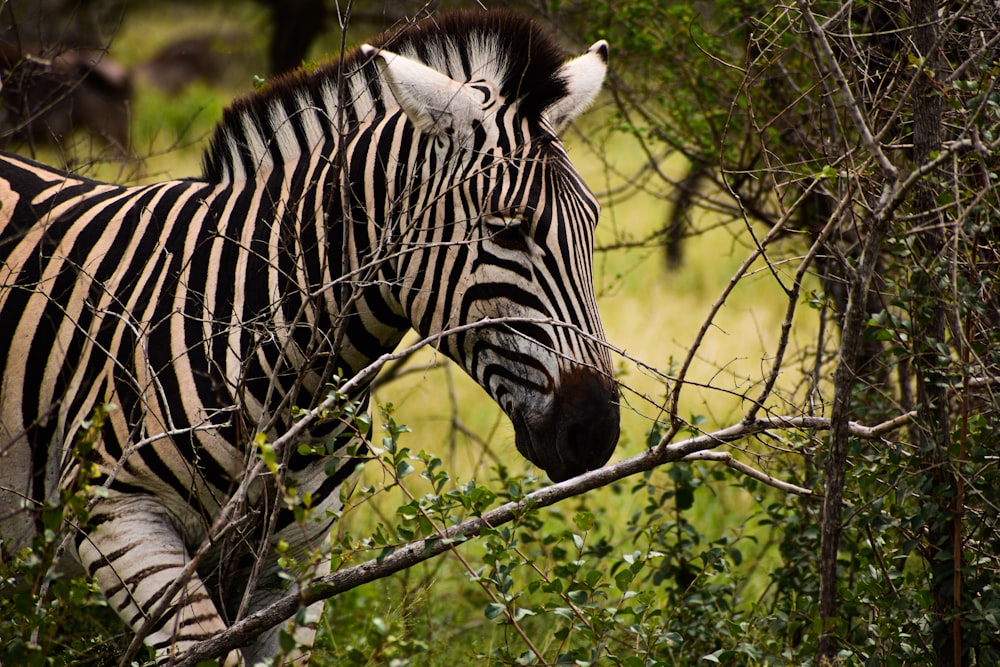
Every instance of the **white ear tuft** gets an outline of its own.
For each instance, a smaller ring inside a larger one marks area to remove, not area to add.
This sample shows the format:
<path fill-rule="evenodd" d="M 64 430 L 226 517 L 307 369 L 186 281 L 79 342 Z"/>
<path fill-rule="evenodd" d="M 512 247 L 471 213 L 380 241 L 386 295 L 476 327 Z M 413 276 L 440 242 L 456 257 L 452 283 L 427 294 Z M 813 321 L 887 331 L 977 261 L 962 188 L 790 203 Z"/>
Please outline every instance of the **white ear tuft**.
<path fill-rule="evenodd" d="M 607 71 L 608 55 L 608 43 L 602 40 L 592 45 L 586 53 L 565 63 L 560 70 L 560 74 L 566 82 L 568 89 L 568 94 L 548 107 L 546 114 L 555 129 L 559 131 L 574 120 L 588 108 L 600 92 Z"/>
<path fill-rule="evenodd" d="M 382 74 L 390 89 L 403 111 L 420 131 L 455 138 L 464 143 L 473 134 L 476 123 L 484 120 L 483 94 L 417 61 L 383 49 L 378 49 L 366 44 L 361 46 L 362 53 L 370 57 L 378 58 L 383 65 Z"/>

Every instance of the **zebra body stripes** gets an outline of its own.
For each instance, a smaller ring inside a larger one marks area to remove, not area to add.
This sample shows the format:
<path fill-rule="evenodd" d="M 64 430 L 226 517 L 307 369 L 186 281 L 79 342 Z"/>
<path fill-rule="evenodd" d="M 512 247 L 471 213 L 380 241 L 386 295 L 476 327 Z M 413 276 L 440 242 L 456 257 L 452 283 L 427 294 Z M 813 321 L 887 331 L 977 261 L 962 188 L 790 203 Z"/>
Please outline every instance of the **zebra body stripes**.
<path fill-rule="evenodd" d="M 571 61 L 534 24 L 510 12 L 448 14 L 379 38 L 336 63 L 285 77 L 227 109 L 206 155 L 203 177 L 130 188 L 100 183 L 9 155 L 0 156 L 0 523 L 6 551 L 27 544 L 38 527 L 38 509 L 74 482 L 80 466 L 72 445 L 79 427 L 99 405 L 111 404 L 92 456 L 103 493 L 92 502 L 89 522 L 72 528 L 67 560 L 83 564 L 120 615 L 167 661 L 289 590 L 270 545 L 282 540 L 292 553 L 322 541 L 340 504 L 340 489 L 364 458 L 360 435 L 349 419 L 314 422 L 302 439 L 338 456 L 339 467 L 309 448 L 285 447 L 276 474 L 315 499 L 315 521 L 302 524 L 275 503 L 273 478 L 254 479 L 225 539 L 218 537 L 179 592 L 172 589 L 254 463 L 256 434 L 279 437 L 295 424 L 293 407 L 314 408 L 342 378 L 351 378 L 396 345 L 410 328 L 437 339 L 437 346 L 478 381 L 512 419 L 518 451 L 558 481 L 606 463 L 618 438 L 617 391 L 593 295 L 591 258 L 598 205 L 564 153 L 556 132 L 587 108 L 603 83 L 608 47 L 602 41 Z M 227 663 L 252 662 L 278 652 L 276 628 Z M 349 398 L 366 403 L 365 382 L 359 382 Z M 495 324 L 448 332 L 489 317 Z M 297 638 L 308 645 L 310 630 L 299 626 Z"/>

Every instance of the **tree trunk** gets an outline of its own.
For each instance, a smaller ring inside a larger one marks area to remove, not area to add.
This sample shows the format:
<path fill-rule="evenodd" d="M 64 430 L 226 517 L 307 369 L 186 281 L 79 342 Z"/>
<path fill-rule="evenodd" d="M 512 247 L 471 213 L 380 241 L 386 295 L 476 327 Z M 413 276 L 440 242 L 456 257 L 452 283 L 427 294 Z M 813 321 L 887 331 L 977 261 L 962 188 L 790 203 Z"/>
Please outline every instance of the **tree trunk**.
<path fill-rule="evenodd" d="M 918 418 L 911 432 L 920 451 L 922 472 L 929 476 L 927 501 L 938 506 L 938 512 L 928 523 L 926 531 L 926 554 L 931 571 L 934 664 L 939 667 L 955 667 L 964 664 L 959 613 L 961 590 L 961 500 L 949 455 L 951 440 L 946 378 L 951 358 L 939 351 L 946 348 L 948 302 L 937 286 L 942 271 L 947 271 L 947 222 L 937 208 L 938 174 L 932 171 L 914 192 L 913 202 L 916 219 L 918 254 L 924 273 L 911 316 L 917 332 L 913 369 L 916 377 Z M 930 160 L 933 152 L 942 148 L 942 97 L 939 90 L 941 51 L 937 0 L 913 0 L 911 7 L 915 56 L 922 61 L 922 71 L 913 92 L 913 159 L 915 168 Z"/>

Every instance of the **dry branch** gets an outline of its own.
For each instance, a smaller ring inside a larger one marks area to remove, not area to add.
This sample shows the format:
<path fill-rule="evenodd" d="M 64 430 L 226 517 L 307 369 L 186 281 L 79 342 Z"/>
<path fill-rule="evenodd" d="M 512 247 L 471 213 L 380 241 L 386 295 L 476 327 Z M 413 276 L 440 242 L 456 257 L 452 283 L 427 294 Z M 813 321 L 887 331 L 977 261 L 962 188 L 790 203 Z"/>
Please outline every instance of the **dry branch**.
<path fill-rule="evenodd" d="M 674 443 L 665 442 L 630 458 L 538 490 L 517 501 L 510 502 L 442 531 L 438 535 L 408 543 L 388 555 L 317 578 L 304 587 L 301 595 L 288 595 L 237 623 L 224 632 L 196 645 L 177 662 L 178 667 L 192 667 L 203 660 L 219 657 L 250 642 L 262 632 L 292 617 L 298 609 L 408 568 L 453 549 L 458 545 L 479 536 L 485 531 L 510 522 L 529 511 L 548 506 L 672 462 L 693 458 L 734 461 L 734 469 L 787 492 L 822 498 L 810 490 L 785 483 L 732 458 L 728 453 L 708 451 L 717 446 L 767 432 L 787 430 L 829 430 L 832 420 L 820 417 L 784 417 L 778 416 L 743 422 Z M 852 435 L 861 438 L 877 438 L 907 422 L 912 415 L 906 414 L 871 427 L 851 422 L 847 425 Z"/>

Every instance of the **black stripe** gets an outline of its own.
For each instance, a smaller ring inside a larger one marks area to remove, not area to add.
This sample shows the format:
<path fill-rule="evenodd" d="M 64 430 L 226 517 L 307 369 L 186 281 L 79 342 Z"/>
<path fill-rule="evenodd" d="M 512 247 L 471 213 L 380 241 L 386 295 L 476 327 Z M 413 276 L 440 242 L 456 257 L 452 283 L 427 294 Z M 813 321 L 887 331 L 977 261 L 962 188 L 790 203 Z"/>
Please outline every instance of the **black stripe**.
<path fill-rule="evenodd" d="M 97 571 L 105 567 L 113 565 L 119 559 L 133 550 L 136 545 L 129 545 L 103 555 L 88 566 L 88 574 L 92 577 L 96 575 Z"/>

